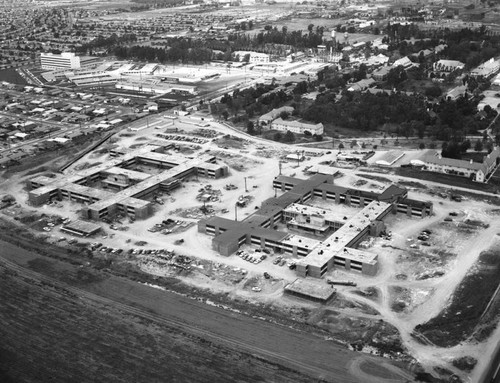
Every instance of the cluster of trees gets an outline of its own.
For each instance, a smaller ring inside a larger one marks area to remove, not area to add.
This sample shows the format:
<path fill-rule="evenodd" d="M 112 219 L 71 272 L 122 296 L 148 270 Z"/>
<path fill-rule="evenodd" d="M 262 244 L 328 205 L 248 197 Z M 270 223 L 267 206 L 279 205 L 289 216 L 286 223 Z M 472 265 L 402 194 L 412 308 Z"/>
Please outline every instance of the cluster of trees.
<path fill-rule="evenodd" d="M 128 34 L 124 34 L 120 36 L 114 33 L 107 38 L 101 35 L 100 35 L 89 43 L 83 44 L 79 47 L 77 47 L 77 52 L 83 53 L 86 52 L 91 51 L 96 48 L 103 48 L 108 49 L 123 44 L 127 44 L 132 43 L 137 41 L 137 36 L 132 33 Z"/>
<path fill-rule="evenodd" d="M 212 113 L 227 119 L 231 113 L 234 117 L 232 122 L 248 121 L 249 118 L 264 114 L 273 109 L 281 106 L 291 99 L 283 90 L 275 92 L 276 85 L 261 85 L 254 88 L 248 88 L 241 91 L 237 89 L 231 94 L 227 93 L 222 97 L 220 103 L 211 104 Z M 243 109 L 245 113 L 241 116 L 237 115 Z"/>
<path fill-rule="evenodd" d="M 265 31 L 260 32 L 253 36 L 234 34 L 230 35 L 228 39 L 235 50 L 256 49 L 264 49 L 265 45 L 274 44 L 287 45 L 295 49 L 314 48 L 323 43 L 323 27 L 316 27 L 315 29 L 313 24 L 309 24 L 307 32 L 299 30 L 289 32 L 286 26 L 285 26 L 280 29 L 268 25 L 264 27 Z"/>
<path fill-rule="evenodd" d="M 481 152 L 485 149 L 489 154 L 493 149 L 493 142 L 479 139 L 474 142 L 474 148 L 470 140 L 456 141 L 447 141 L 443 142 L 442 147 L 442 156 L 447 158 L 462 159 L 463 156 L 469 149 L 473 148 L 474 151 Z"/>
<path fill-rule="evenodd" d="M 133 0 L 134 3 L 143 4 L 147 4 L 149 8 L 150 7 L 157 8 L 174 7 L 172 6 L 180 5 L 184 3 L 184 0 Z"/>
<path fill-rule="evenodd" d="M 306 120 L 313 121 L 317 123 L 330 123 L 350 129 L 368 131 L 377 129 L 386 123 L 391 123 L 400 124 L 407 121 L 426 121 L 428 118 L 424 101 L 422 97 L 412 96 L 396 93 L 390 94 L 382 93 L 378 94 L 351 92 L 345 91 L 340 101 L 336 102 L 336 94 L 333 92 L 327 92 L 320 94 L 312 105 L 305 109 L 302 115 Z"/>
<path fill-rule="evenodd" d="M 134 46 L 130 47 L 122 46 L 118 46 L 113 49 L 113 54 L 120 59 L 133 59 L 150 61 L 154 61 L 162 63 L 171 62 L 189 62 L 198 64 L 210 61 L 212 57 L 212 51 L 209 49 L 201 47 L 183 48 L 179 46 L 172 46 L 168 49 L 143 46 Z"/>
<path fill-rule="evenodd" d="M 416 135 L 422 139 L 426 134 L 430 137 L 445 141 L 462 142 L 467 134 L 475 134 L 479 131 L 487 128 L 492 119 L 496 116 L 496 112 L 488 106 L 484 109 L 485 115 L 477 115 L 477 109 L 478 99 L 462 97 L 454 101 L 448 100 L 442 100 L 437 103 L 428 103 L 422 95 L 412 95 L 396 92 L 367 93 L 342 91 L 342 99 L 338 100 L 337 92 L 328 90 L 318 95 L 313 103 L 302 109 L 298 108 L 294 112 L 306 120 L 318 123 L 331 124 L 344 128 L 355 130 L 369 131 L 379 129 L 386 125 L 395 126 L 393 132 L 398 136 L 404 136 L 408 137 Z M 427 92 L 436 95 L 442 91 L 438 88 L 430 87 Z M 336 77 L 326 81 L 337 81 L 337 85 L 341 83 L 341 78 Z"/>
<path fill-rule="evenodd" d="M 475 67 L 487 60 L 500 54 L 500 36 L 488 35 L 484 26 L 476 29 L 465 28 L 457 31 L 452 31 L 447 28 L 425 31 L 421 30 L 415 25 L 388 24 L 386 30 L 387 38 L 384 38 L 384 42 L 389 44 L 389 50 L 399 50 L 400 55 L 403 56 L 414 54 L 426 49 L 431 49 L 441 43 L 445 43 L 447 45 L 446 49 L 440 52 L 440 56 L 453 60 L 457 60 L 466 64 L 466 69 L 470 69 Z M 411 45 L 406 41 L 412 38 L 418 39 Z"/>

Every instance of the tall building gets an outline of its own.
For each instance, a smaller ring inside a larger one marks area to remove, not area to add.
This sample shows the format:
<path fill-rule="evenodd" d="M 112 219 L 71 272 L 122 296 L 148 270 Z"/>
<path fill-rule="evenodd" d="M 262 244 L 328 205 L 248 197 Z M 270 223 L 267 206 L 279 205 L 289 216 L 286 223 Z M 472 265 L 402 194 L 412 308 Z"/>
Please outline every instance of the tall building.
<path fill-rule="evenodd" d="M 46 53 L 40 53 L 40 58 L 41 68 L 50 70 L 67 69 L 79 69 L 83 67 L 94 63 L 100 59 L 98 57 L 84 56 L 76 56 L 75 53 L 69 52 L 64 52 L 60 54 Z"/>

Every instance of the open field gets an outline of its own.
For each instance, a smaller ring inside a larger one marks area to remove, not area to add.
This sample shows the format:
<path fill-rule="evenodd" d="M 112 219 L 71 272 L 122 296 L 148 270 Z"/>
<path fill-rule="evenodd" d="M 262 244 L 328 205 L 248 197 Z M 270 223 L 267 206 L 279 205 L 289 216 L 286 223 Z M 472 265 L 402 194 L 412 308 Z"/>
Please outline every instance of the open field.
<path fill-rule="evenodd" d="M 382 360 L 353 353 L 319 337 L 239 314 L 181 296 L 88 269 L 83 269 L 38 256 L 3 243 L 6 256 L 37 272 L 28 271 L 5 259 L 0 260 L 2 278 L 0 319 L 5 325 L 0 326 L 2 335 L 2 358 L 10 368 L 3 372 L 10 377 L 27 381 L 44 381 L 50 376 L 53 381 L 65 381 L 75 376 L 85 376 L 85 381 L 99 381 L 103 377 L 112 382 L 151 381 L 244 381 L 311 381 L 312 377 L 335 382 L 340 376 L 343 382 L 364 382 L 375 364 L 379 382 L 398 382 L 410 378 L 407 374 Z M 63 284 L 46 275 L 56 274 L 56 270 L 73 276 Z M 24 366 L 26 358 L 37 360 L 36 366 L 44 366 L 35 370 Z"/>

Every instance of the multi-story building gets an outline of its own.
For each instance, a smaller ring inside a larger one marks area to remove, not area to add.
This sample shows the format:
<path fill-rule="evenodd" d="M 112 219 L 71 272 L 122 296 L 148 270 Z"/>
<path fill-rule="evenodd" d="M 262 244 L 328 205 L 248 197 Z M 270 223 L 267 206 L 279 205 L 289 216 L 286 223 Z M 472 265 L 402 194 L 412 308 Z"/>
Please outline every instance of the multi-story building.
<path fill-rule="evenodd" d="M 237 51 L 233 53 L 235 54 L 233 55 L 238 56 L 240 61 L 243 61 L 246 55 L 249 55 L 249 62 L 252 63 L 266 63 L 270 62 L 270 55 L 265 53 L 256 52 L 250 51 Z"/>
<path fill-rule="evenodd" d="M 276 118 L 271 124 L 271 129 L 283 131 L 289 131 L 294 133 L 303 134 L 307 132 L 313 135 L 322 135 L 324 132 L 324 127 L 322 123 L 314 124 L 310 123 L 306 123 L 294 120 L 284 120 L 280 118 Z"/>
<path fill-rule="evenodd" d="M 294 111 L 294 108 L 290 106 L 285 106 L 278 108 L 274 109 L 258 118 L 259 125 L 267 125 L 279 117 L 282 112 L 286 112 L 290 114 Z"/>
<path fill-rule="evenodd" d="M 74 53 L 70 52 L 64 52 L 60 54 L 44 53 L 40 53 L 40 58 L 41 68 L 50 70 L 67 69 L 79 69 L 86 66 L 94 64 L 100 60 L 98 57 L 84 56 L 78 56 Z"/>
<path fill-rule="evenodd" d="M 212 243 L 213 248 L 223 255 L 229 255 L 236 251 L 242 244 L 251 244 L 302 257 L 297 264 L 297 275 L 305 276 L 321 277 L 334 266 L 361 272 L 368 275 L 376 274 L 378 265 L 377 254 L 354 248 L 369 235 L 379 235 L 385 228 L 382 219 L 390 213 L 403 213 L 409 216 L 424 217 L 432 213 L 432 203 L 407 199 L 407 191 L 393 185 L 381 193 L 369 192 L 341 187 L 333 184 L 333 177 L 325 175 L 316 175 L 306 180 L 282 176 L 276 178 L 273 182 L 273 187 L 284 192 L 281 196 L 266 200 L 256 212 L 240 222 L 218 217 L 214 217 L 198 222 L 198 231 L 214 236 Z M 338 217 L 332 212 L 304 205 L 308 201 L 314 197 L 363 208 L 352 217 Z M 276 230 L 276 225 L 284 221 L 290 228 L 305 231 L 317 236 L 329 235 L 326 239 L 321 240 Z"/>
<path fill-rule="evenodd" d="M 493 172 L 493 171 L 500 162 L 500 148 L 496 147 L 493 151 L 484 157 L 482 163 L 478 162 L 448 158 L 442 157 L 439 153 L 428 155 L 422 160 L 425 164 L 425 170 L 436 172 L 443 173 L 465 177 L 478 182 L 486 182 L 488 175 Z"/>
<path fill-rule="evenodd" d="M 66 198 L 73 201 L 81 202 L 87 205 L 83 210 L 83 217 L 97 220 L 120 213 L 136 219 L 146 218 L 152 214 L 152 203 L 144 198 L 159 190 L 170 191 L 179 186 L 184 178 L 196 175 L 217 178 L 227 175 L 228 171 L 226 166 L 216 164 L 214 156 L 204 155 L 194 159 L 182 158 L 177 155 L 170 155 L 164 152 L 174 146 L 149 145 L 142 148 L 130 151 L 114 150 L 111 154 L 117 157 L 104 164 L 80 171 L 78 174 L 53 178 L 42 176 L 31 179 L 29 185 L 31 189 L 29 193 L 29 202 L 35 205 L 39 205 L 47 202 L 54 198 Z M 157 174 L 153 175 L 132 169 L 137 164 L 145 164 L 162 170 Z"/>

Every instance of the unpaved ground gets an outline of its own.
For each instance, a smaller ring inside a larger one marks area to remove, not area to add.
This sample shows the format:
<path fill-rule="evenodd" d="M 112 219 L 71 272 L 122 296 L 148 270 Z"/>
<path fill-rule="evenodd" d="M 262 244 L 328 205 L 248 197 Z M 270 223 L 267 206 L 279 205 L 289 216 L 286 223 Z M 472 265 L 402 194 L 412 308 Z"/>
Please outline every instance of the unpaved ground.
<path fill-rule="evenodd" d="M 409 197 L 434 201 L 434 216 L 423 219 L 410 218 L 400 215 L 388 217 L 385 222 L 393 235 L 391 240 L 371 239 L 365 246 L 379 255 L 380 271 L 374 278 L 336 270 L 328 276 L 338 279 L 354 280 L 358 287 L 338 287 L 338 297 L 327 307 L 314 311 L 311 320 L 335 333 L 338 329 L 357 328 L 376 329 L 378 320 L 383 319 L 385 326 L 382 338 L 392 343 L 399 336 L 402 347 L 431 372 L 433 367 L 443 366 L 464 378 L 473 380 L 484 366 L 483 357 L 469 376 L 451 365 L 451 360 L 463 356 L 472 356 L 477 358 L 493 348 L 498 331 L 487 341 L 479 343 L 465 342 L 456 347 L 445 349 L 419 343 L 411 335 L 415 326 L 425 322 L 438 314 L 446 306 L 451 294 L 482 251 L 489 247 L 500 228 L 497 211 L 482 202 L 467 199 L 461 204 L 426 194 L 424 188 L 414 185 Z M 178 253 L 192 256 L 194 261 L 189 273 L 179 273 L 166 266 L 145 257 L 130 257 L 130 261 L 139 264 L 142 269 L 156 275 L 175 275 L 191 285 L 226 293 L 235 299 L 242 298 L 255 303 L 264 302 L 280 307 L 304 307 L 317 309 L 317 305 L 283 295 L 283 286 L 296 279 L 295 273 L 284 266 L 273 265 L 274 254 L 259 264 L 250 263 L 236 256 L 223 257 L 211 249 L 211 237 L 198 233 L 195 225 L 178 233 L 167 234 L 152 233 L 147 230 L 167 218 L 180 219 L 176 212 L 189 210 L 197 213 L 183 220 L 195 224 L 199 218 L 204 216 L 200 208 L 204 205 L 196 198 L 201 187 L 210 186 L 221 193 L 217 201 L 210 202 L 211 208 L 220 216 L 240 220 L 252 213 L 261 202 L 274 195 L 271 185 L 279 170 L 278 158 L 290 153 L 290 147 L 277 143 L 264 143 L 259 139 L 253 140 L 241 133 L 231 131 L 231 136 L 243 138 L 233 145 L 226 138 L 224 143 L 207 141 L 191 152 L 190 156 L 209 150 L 218 156 L 220 163 L 232 159 L 246 171 L 232 170 L 227 178 L 216 180 L 201 178 L 190 180 L 170 195 L 160 195 L 164 205 L 155 205 L 155 214 L 147 220 L 131 223 L 124 221 L 125 230 L 112 230 L 104 224 L 104 234 L 95 238 L 78 240 L 87 243 L 98 241 L 114 248 L 173 249 Z M 383 180 L 359 178 L 354 170 L 342 169 L 342 175 L 334 181 L 341 185 L 369 190 L 380 191 L 388 185 L 387 180 L 400 181 L 398 177 L 382 174 Z M 23 181 L 29 178 L 20 174 L 3 181 L 1 190 L 17 196 L 19 206 L 6 209 L 1 213 L 12 218 L 28 208 Z M 157 133 L 172 123 L 168 121 L 157 120 L 152 127 L 141 131 L 122 134 L 121 140 L 111 144 L 125 147 L 155 139 Z M 335 152 L 318 157 L 309 157 L 298 166 L 295 161 L 282 161 L 281 174 L 305 178 L 305 168 L 334 159 Z M 39 212 L 77 219 L 81 205 L 63 201 L 53 205 L 43 205 Z M 105 147 L 98 153 L 90 154 L 73 166 L 103 162 L 110 158 Z M 342 213 L 352 215 L 357 209 L 329 204 L 314 199 L 311 203 L 328 208 L 341 209 Z M 234 205 L 241 195 L 251 196 L 251 204 L 234 212 Z M 428 242 L 431 246 L 425 246 L 416 238 L 424 228 L 433 231 Z M 56 227 L 47 234 L 52 241 L 68 237 Z M 212 128 L 222 136 L 228 132 L 224 126 L 212 123 Z M 183 123 L 186 135 L 198 129 L 196 125 Z M 471 221 L 478 221 L 488 224 L 488 228 L 467 224 Z M 444 222 L 451 212 L 456 212 L 452 222 Z M 236 190 L 224 190 L 227 184 L 235 184 Z M 272 278 L 264 279 L 263 272 L 268 272 Z M 147 242 L 142 246 L 133 245 L 140 241 Z M 184 244 L 175 244 L 180 239 L 184 239 Z M 258 287 L 261 291 L 254 291 L 251 287 Z M 355 302 L 349 306 L 345 302 Z M 327 315 L 321 310 L 329 310 Z"/>

